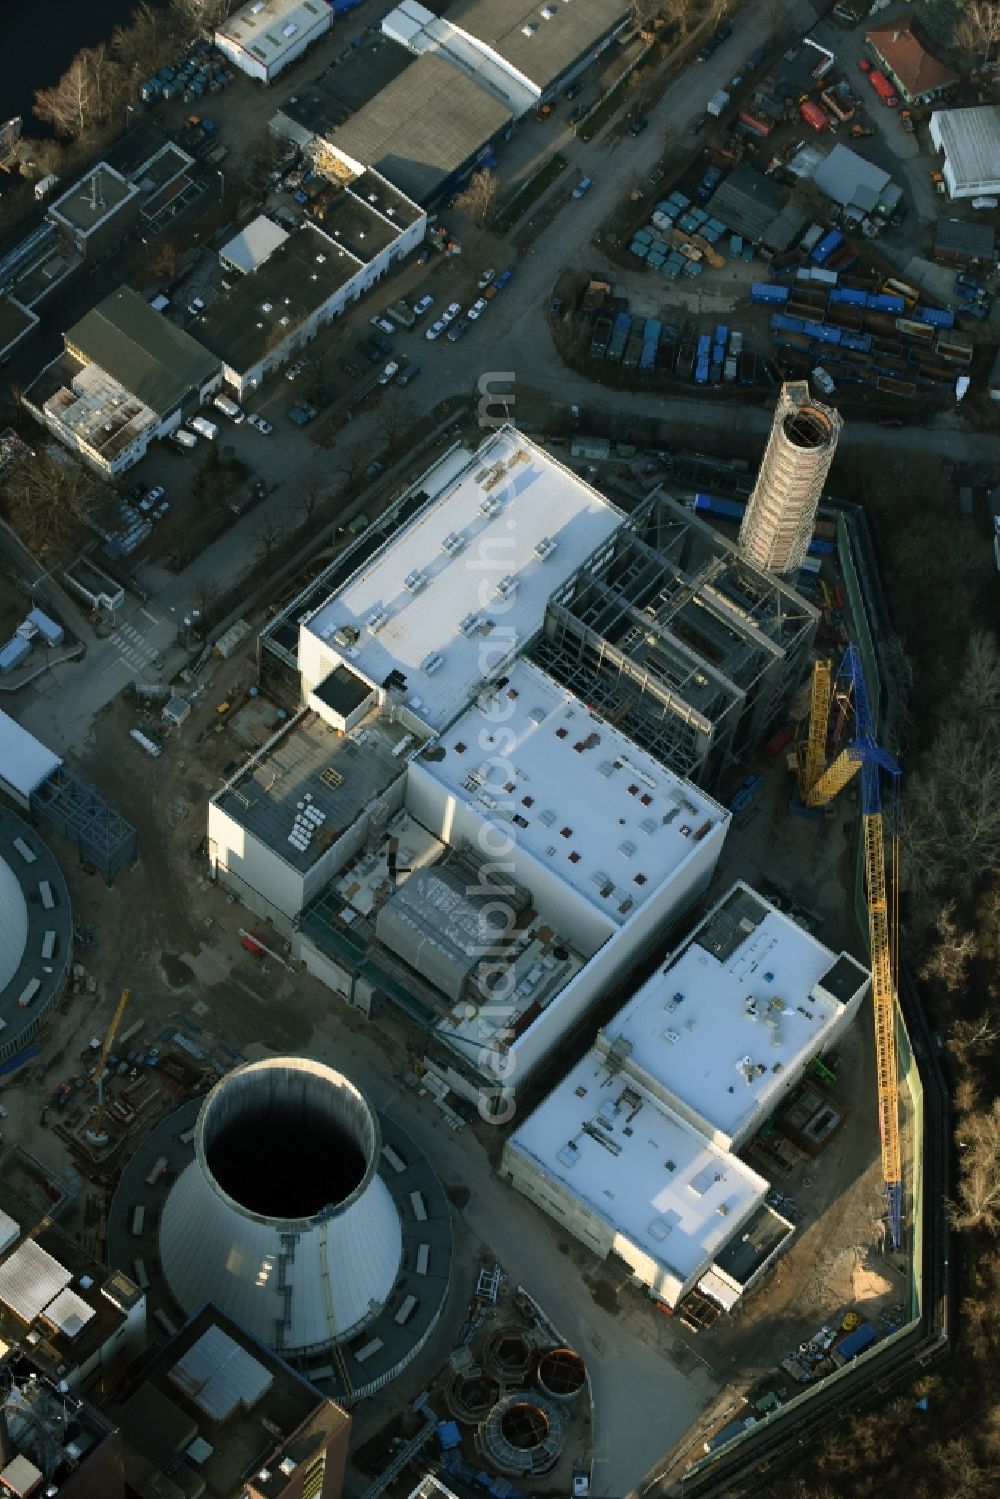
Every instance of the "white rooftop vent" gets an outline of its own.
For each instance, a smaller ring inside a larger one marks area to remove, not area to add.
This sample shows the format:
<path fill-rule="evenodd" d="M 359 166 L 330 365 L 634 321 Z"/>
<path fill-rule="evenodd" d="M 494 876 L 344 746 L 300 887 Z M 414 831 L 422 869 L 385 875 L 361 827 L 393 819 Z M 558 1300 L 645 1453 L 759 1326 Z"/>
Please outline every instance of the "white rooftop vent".
<path fill-rule="evenodd" d="M 542 18 L 546 20 L 551 19 L 556 15 L 556 9 L 552 6 L 546 6 L 542 8 L 541 13 Z"/>
<path fill-rule="evenodd" d="M 537 23 L 529 23 L 522 27 L 522 32 L 525 36 L 530 38 L 535 32 L 537 29 Z"/>
<path fill-rule="evenodd" d="M 557 547 L 557 542 L 552 538 L 546 535 L 540 538 L 533 549 L 535 555 L 539 560 L 543 561 L 550 557 Z"/>
<path fill-rule="evenodd" d="M 259 14 L 265 9 L 264 0 L 257 0 L 250 6 L 251 14 Z"/>
<path fill-rule="evenodd" d="M 516 577 L 511 574 L 507 574 L 498 581 L 495 588 L 496 596 L 502 599 L 506 599 L 512 596 L 516 591 L 518 586 Z"/>
<path fill-rule="evenodd" d="M 529 721 L 536 725 L 543 723 L 546 717 L 546 710 L 542 707 L 535 707 L 528 711 L 528 717 Z"/>
<path fill-rule="evenodd" d="M 502 507 L 502 502 L 497 496 L 489 495 L 485 495 L 479 503 L 479 509 L 482 514 L 488 518 L 492 518 L 498 514 Z"/>
<path fill-rule="evenodd" d="M 449 532 L 443 539 L 441 543 L 441 551 L 450 557 L 454 557 L 464 550 L 467 544 L 467 539 L 462 533 L 454 532 Z"/>
<path fill-rule="evenodd" d="M 444 663 L 444 658 L 442 654 L 438 652 L 433 652 L 424 658 L 421 664 L 421 670 L 428 675 L 434 674 Z"/>
<path fill-rule="evenodd" d="M 388 615 L 387 611 L 381 610 L 376 610 L 370 615 L 366 621 L 367 627 L 372 634 L 376 634 L 384 625 L 388 619 Z"/>
<path fill-rule="evenodd" d="M 315 258 L 317 263 L 321 264 L 325 263 L 326 257 L 324 253 L 318 253 Z"/>
<path fill-rule="evenodd" d="M 285 38 L 290 38 L 297 33 L 298 27 L 294 22 L 288 22 L 283 28 L 282 33 Z"/>
<path fill-rule="evenodd" d="M 404 580 L 404 586 L 411 594 L 415 595 L 421 592 L 426 586 L 428 581 L 426 575 L 418 569 L 414 569 L 408 574 Z"/>
<path fill-rule="evenodd" d="M 273 304 L 265 301 L 262 305 L 262 311 L 265 313 L 270 313 L 273 309 Z"/>
<path fill-rule="evenodd" d="M 471 612 L 464 617 L 459 623 L 458 627 L 460 632 L 466 637 L 470 637 L 475 634 L 479 626 L 479 617 L 477 613 Z"/>

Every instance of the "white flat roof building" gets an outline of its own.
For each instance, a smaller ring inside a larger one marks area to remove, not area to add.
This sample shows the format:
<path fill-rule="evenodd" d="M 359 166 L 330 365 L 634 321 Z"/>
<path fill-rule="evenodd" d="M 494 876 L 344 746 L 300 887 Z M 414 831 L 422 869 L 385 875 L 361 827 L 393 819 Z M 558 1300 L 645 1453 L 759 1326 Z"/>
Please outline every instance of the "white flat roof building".
<path fill-rule="evenodd" d="M 930 122 L 930 136 L 935 147 L 943 153 L 942 173 L 952 200 L 1000 194 L 1000 105 L 985 105 L 961 109 L 933 111 Z"/>
<path fill-rule="evenodd" d="M 430 732 L 443 730 L 508 658 L 513 659 L 540 628 L 549 596 L 623 522 L 622 512 L 541 449 L 508 426 L 489 437 L 435 499 L 384 545 L 302 628 L 298 658 L 306 692 L 343 661 L 377 687 L 390 681 L 410 714 Z"/>
<path fill-rule="evenodd" d="M 801 1076 L 813 1058 L 828 1047 L 856 1012 L 870 984 L 870 973 L 846 953 L 835 954 L 742 882 L 738 882 L 702 921 L 683 944 L 602 1031 L 598 1046 L 626 1057 L 629 1072 L 721 1147 L 735 1149 L 747 1141 Z"/>
<path fill-rule="evenodd" d="M 215 44 L 242 71 L 268 84 L 315 40 L 332 27 L 333 8 L 323 0 L 251 0 L 230 17 L 215 33 Z"/>
<path fill-rule="evenodd" d="M 10 798 L 23 808 L 27 808 L 33 791 L 62 763 L 61 759 L 4 712 L 0 711 L 0 789 L 6 792 Z"/>
<path fill-rule="evenodd" d="M 614 1252 L 628 1264 L 656 1298 L 673 1307 L 708 1268 L 714 1257 L 764 1202 L 769 1182 L 736 1157 L 720 1149 L 627 1076 L 613 1073 L 606 1056 L 591 1050 L 506 1142 L 501 1173 L 602 1257 Z"/>
<path fill-rule="evenodd" d="M 729 819 L 718 803 L 664 767 L 535 664 L 521 658 L 415 762 L 410 775 L 425 774 L 484 819 L 502 823 L 518 846 L 619 927 L 678 875 L 702 839 Z"/>

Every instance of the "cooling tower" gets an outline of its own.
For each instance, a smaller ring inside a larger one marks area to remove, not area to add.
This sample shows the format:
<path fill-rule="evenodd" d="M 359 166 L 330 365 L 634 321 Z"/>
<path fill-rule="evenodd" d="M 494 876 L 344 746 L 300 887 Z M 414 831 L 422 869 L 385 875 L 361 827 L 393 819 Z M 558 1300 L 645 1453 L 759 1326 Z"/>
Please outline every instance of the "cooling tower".
<path fill-rule="evenodd" d="M 807 381 L 783 384 L 762 464 L 741 525 L 739 540 L 740 551 L 752 564 L 781 575 L 798 570 L 807 553 L 825 480 L 832 461 L 843 422 L 838 412 L 811 398 Z"/>
<path fill-rule="evenodd" d="M 202 1102 L 195 1130 L 195 1156 L 172 1187 L 163 1208 L 159 1236 L 160 1261 L 173 1299 L 189 1315 L 210 1299 L 269 1346 L 286 1352 L 315 1353 L 349 1336 L 375 1316 L 392 1292 L 401 1266 L 402 1234 L 398 1209 L 377 1170 L 381 1148 L 380 1123 L 361 1092 L 342 1073 L 309 1059 L 282 1057 L 241 1066 L 221 1080 Z"/>

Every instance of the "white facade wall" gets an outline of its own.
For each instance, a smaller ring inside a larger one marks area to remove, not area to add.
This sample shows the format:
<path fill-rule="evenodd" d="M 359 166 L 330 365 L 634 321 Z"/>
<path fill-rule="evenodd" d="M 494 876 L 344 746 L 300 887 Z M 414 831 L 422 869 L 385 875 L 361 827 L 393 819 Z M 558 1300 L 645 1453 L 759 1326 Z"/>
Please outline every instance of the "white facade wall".
<path fill-rule="evenodd" d="M 333 19 L 332 6 L 323 5 L 323 11 L 308 29 L 301 25 L 302 11 L 296 11 L 295 16 L 299 29 L 295 36 L 288 39 L 288 45 L 265 61 L 257 56 L 249 46 L 220 30 L 215 33 L 214 41 L 219 50 L 246 74 L 266 84 L 270 83 L 314 42 L 331 28 Z M 287 18 L 274 21 L 274 30 L 279 34 Z"/>
<path fill-rule="evenodd" d="M 354 275 L 305 320 L 290 331 L 287 338 L 275 346 L 256 364 L 242 371 L 226 364 L 223 372 L 228 385 L 242 398 L 257 389 L 269 375 L 278 369 L 315 337 L 320 329 L 341 315 L 379 280 L 387 275 L 393 266 L 423 243 L 426 227 L 426 215 L 421 215 L 418 219 L 367 264 L 360 262 Z M 309 676 L 309 687 L 314 686 L 331 667 L 327 667 L 317 676 Z M 331 665 L 339 664 L 341 657 L 332 654 Z"/>
<path fill-rule="evenodd" d="M 231 872 L 289 918 L 296 916 L 304 904 L 304 876 L 239 824 L 215 801 L 209 803 L 208 831 L 210 861 L 218 878 L 225 885 L 225 874 Z"/>

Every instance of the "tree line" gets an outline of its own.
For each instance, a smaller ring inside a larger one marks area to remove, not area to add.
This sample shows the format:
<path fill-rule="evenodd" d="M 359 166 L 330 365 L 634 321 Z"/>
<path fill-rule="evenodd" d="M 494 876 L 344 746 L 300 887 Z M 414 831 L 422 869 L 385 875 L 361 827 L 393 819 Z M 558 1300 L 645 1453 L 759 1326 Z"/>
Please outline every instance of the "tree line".
<path fill-rule="evenodd" d="M 85 142 L 121 116 L 125 106 L 137 98 L 140 85 L 201 35 L 213 32 L 233 8 L 233 0 L 171 0 L 163 7 L 142 0 L 128 22 L 115 28 L 109 41 L 79 51 L 55 86 L 35 91 L 33 113 L 64 141 Z"/>

